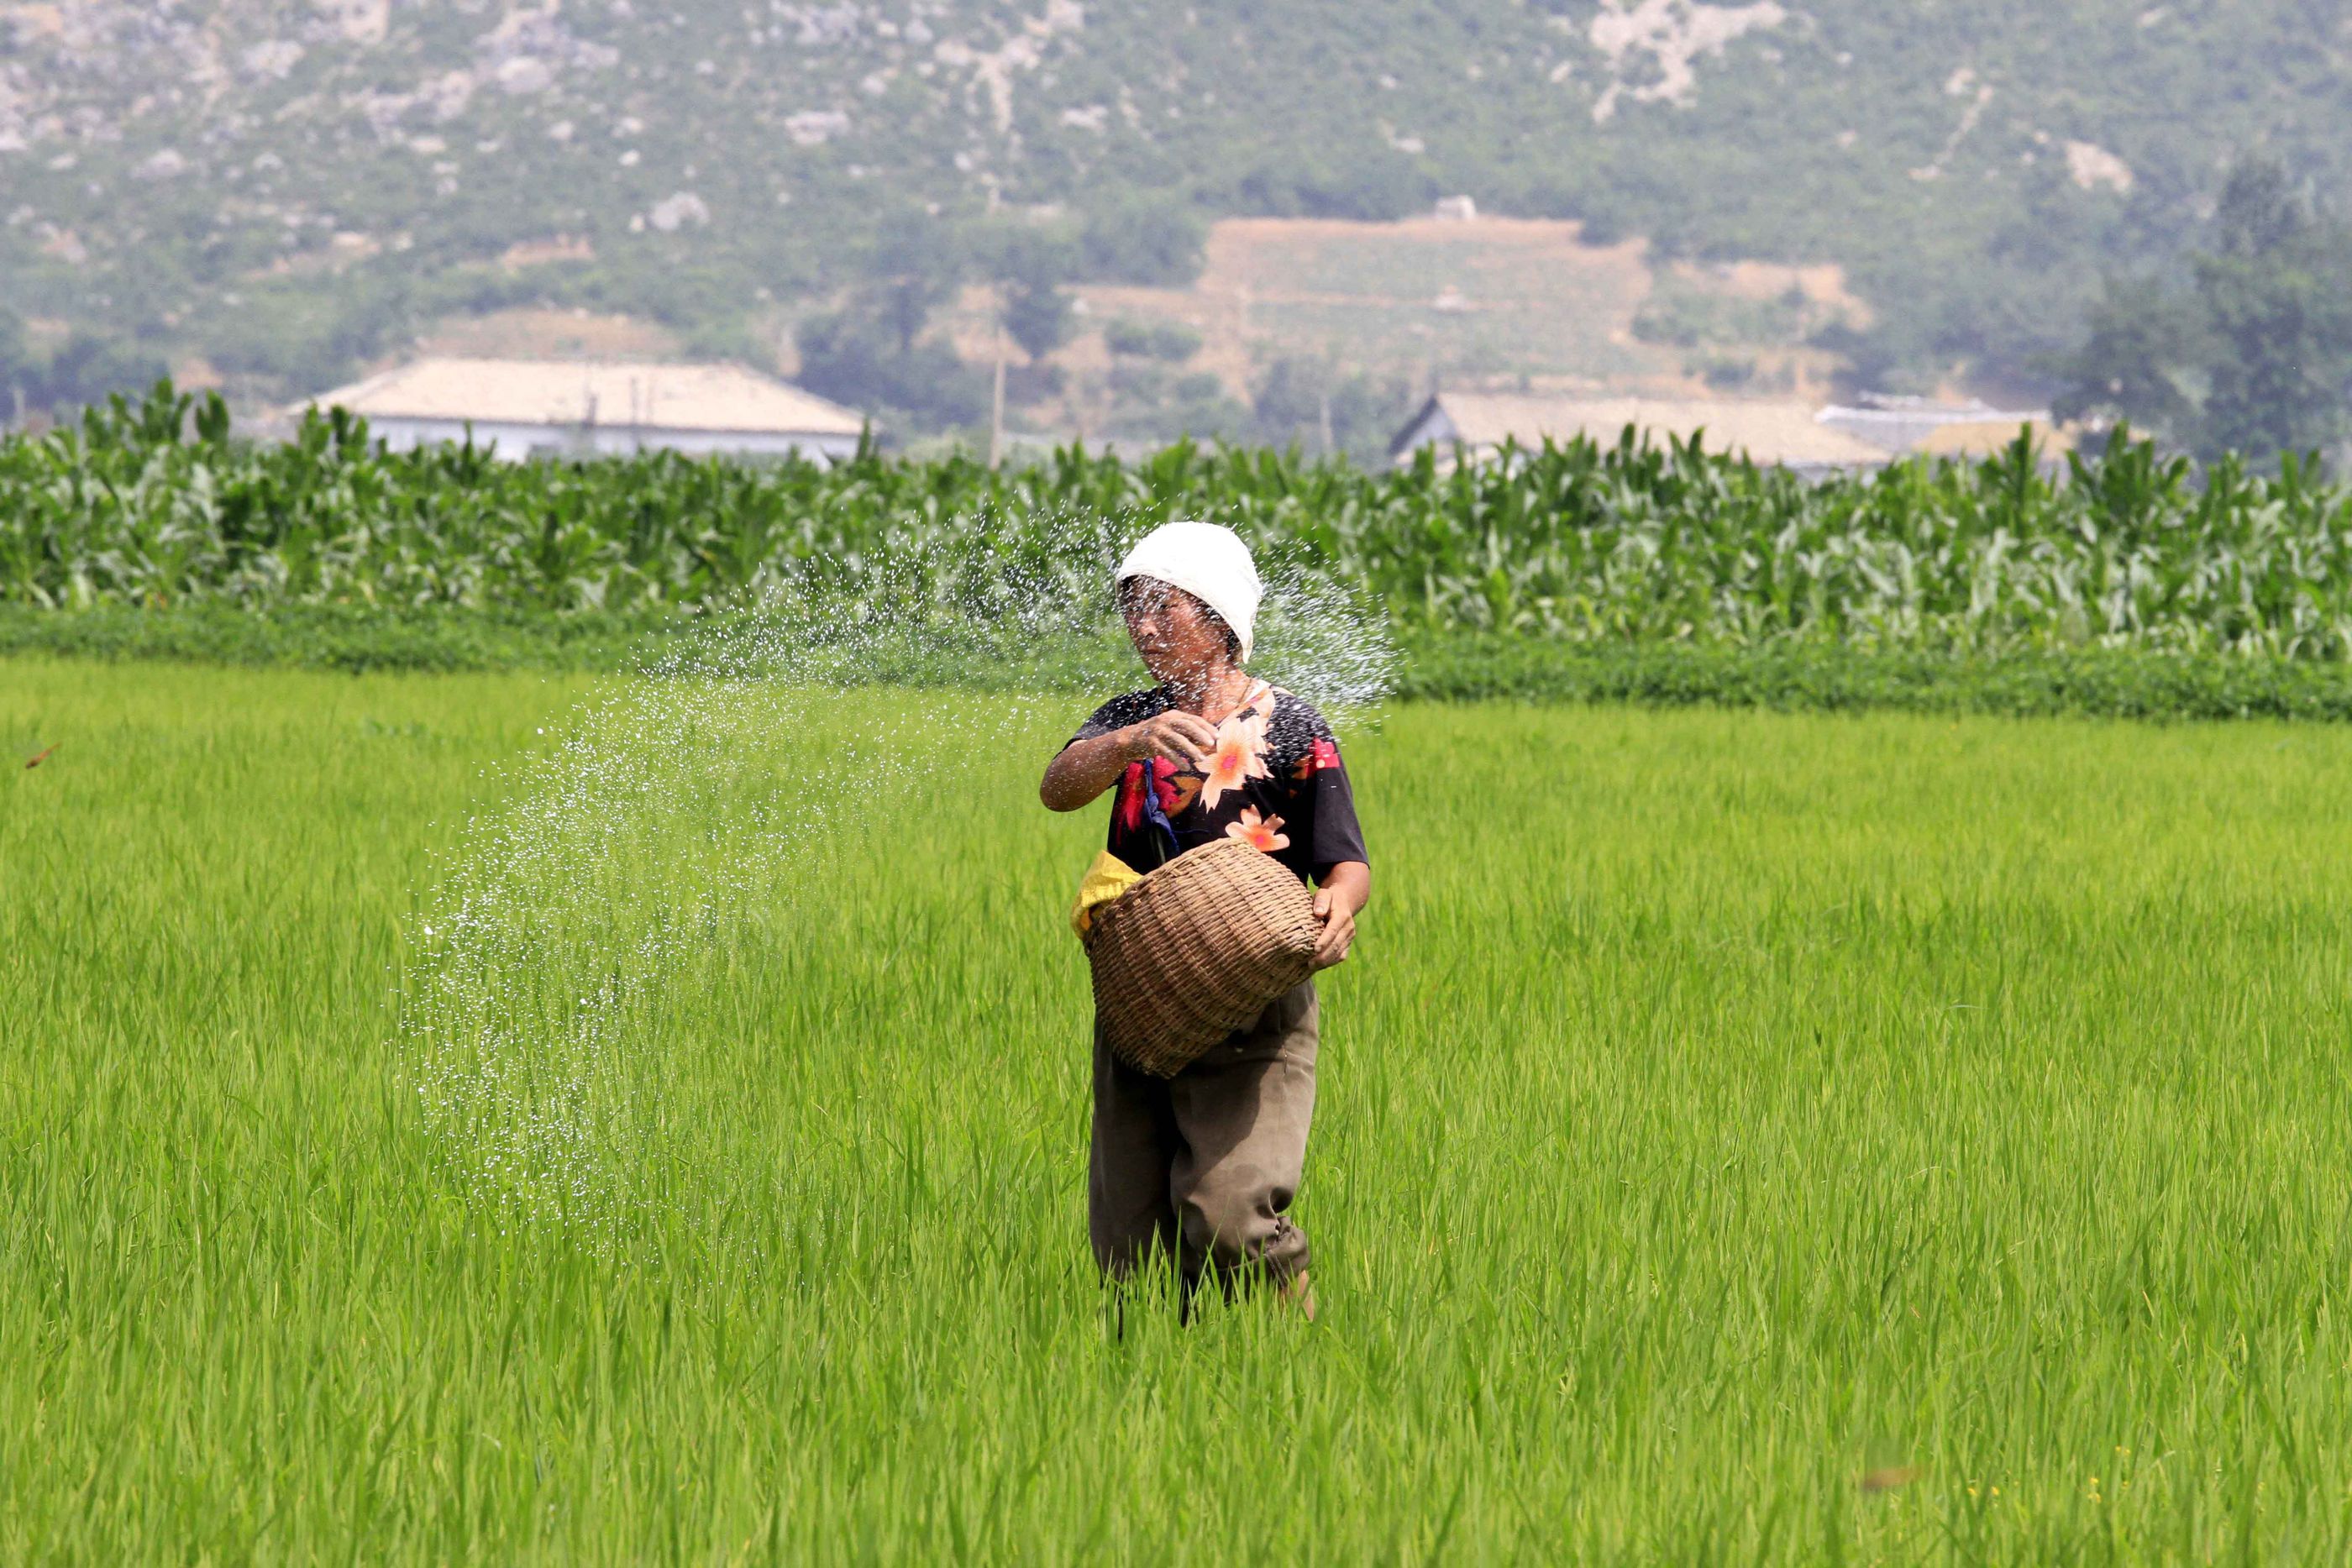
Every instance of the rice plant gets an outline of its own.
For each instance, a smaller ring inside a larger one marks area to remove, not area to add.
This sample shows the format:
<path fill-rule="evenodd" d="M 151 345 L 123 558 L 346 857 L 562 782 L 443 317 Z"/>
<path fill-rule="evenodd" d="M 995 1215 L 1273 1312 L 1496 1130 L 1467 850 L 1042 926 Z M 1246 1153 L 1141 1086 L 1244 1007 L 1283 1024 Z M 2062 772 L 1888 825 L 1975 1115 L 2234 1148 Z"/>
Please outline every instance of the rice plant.
<path fill-rule="evenodd" d="M 1033 779 L 1068 716 L 1033 710 L 917 779 L 843 796 L 821 869 L 729 905 L 599 1037 L 656 1095 L 623 1152 L 646 1218 L 624 1249 L 478 1205 L 404 1070 L 397 1019 L 450 849 L 500 797 L 483 767 L 556 756 L 605 687 L 577 677 L 391 677 L 21 662 L 0 676 L 0 1559 L 11 1562 L 1575 1561 L 1909 1563 L 2343 1560 L 2352 1549 L 2342 1143 L 2352 729 L 1414 705 L 1348 738 L 1380 883 L 1355 959 L 1326 977 L 1323 1089 L 1305 1192 L 1324 1314 L 1312 1327 L 1248 1307 L 1106 1316 L 1083 1242 L 1087 980 L 1062 912 L 1102 824 L 1039 811 Z M 664 807 L 690 853 L 700 812 L 727 833 L 761 780 L 873 757 L 877 737 L 971 731 L 970 699 L 866 688 L 793 728 L 729 735 L 725 790 Z M 681 862 L 653 842 L 647 887 Z"/>

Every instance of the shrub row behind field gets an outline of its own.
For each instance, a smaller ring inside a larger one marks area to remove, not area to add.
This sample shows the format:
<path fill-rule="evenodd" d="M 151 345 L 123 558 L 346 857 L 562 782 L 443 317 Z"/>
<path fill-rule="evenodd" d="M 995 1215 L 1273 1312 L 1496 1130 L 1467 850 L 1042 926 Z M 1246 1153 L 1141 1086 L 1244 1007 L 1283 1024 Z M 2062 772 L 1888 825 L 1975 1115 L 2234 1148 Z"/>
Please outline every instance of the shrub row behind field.
<path fill-rule="evenodd" d="M 224 408 L 159 390 L 143 406 L 93 411 L 78 428 L 0 439 L 0 600 L 43 608 L 200 601 L 614 611 L 721 605 L 761 595 L 983 612 L 1010 556 L 1033 585 L 1098 596 L 1102 561 L 1119 540 L 1168 516 L 1212 516 L 1369 592 L 1402 631 L 1504 632 L 1566 643 L 1754 646 L 1797 639 L 1936 652 L 2099 646 L 2338 660 L 2352 656 L 2352 497 L 2291 457 L 2273 477 L 2226 462 L 2202 473 L 2128 438 L 2051 472 L 2023 443 L 1982 464 L 1916 461 L 1821 484 L 1690 444 L 1573 444 L 1449 472 L 1433 460 L 1379 474 L 1263 451 L 1171 449 L 1133 465 L 1074 451 L 1003 472 L 965 458 L 917 462 L 868 454 L 837 466 L 647 457 L 506 465 L 466 446 L 391 455 L 348 416 L 312 417 L 283 445 L 234 441 Z"/>
<path fill-rule="evenodd" d="M 2042 649 L 1977 654 L 1783 642 L 1753 646 L 1559 643 L 1496 633 L 1423 632 L 1401 643 L 1395 691 L 1409 700 L 1514 698 L 1548 702 L 1621 702 L 1649 706 L 2202 719 L 2260 717 L 2352 722 L 2352 670 L 2339 664 L 2272 657 L 2201 656 L 2125 648 Z M 583 614 L 439 609 L 395 611 L 320 604 L 251 612 L 219 606 L 154 610 L 119 607 L 54 612 L 0 606 L 0 654 L 368 671 L 619 673 L 645 667 L 712 622 L 673 612 Z M 1008 664 L 985 655 L 953 661 L 929 653 L 895 664 L 877 656 L 856 673 L 869 680 L 990 686 L 1057 680 L 1047 660 Z M 1102 665 L 1075 659 L 1058 684 L 1091 689 Z"/>

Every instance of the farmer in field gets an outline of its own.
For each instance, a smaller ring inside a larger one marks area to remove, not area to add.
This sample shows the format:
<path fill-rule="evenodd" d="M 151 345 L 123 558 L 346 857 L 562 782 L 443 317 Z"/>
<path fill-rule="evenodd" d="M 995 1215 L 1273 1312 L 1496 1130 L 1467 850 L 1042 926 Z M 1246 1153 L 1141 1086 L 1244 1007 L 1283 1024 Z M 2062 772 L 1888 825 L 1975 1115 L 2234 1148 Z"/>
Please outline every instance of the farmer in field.
<path fill-rule="evenodd" d="M 1223 526 L 1189 521 L 1166 523 L 1137 544 L 1113 575 L 1129 634 L 1156 685 L 1105 702 L 1045 768 L 1040 797 L 1052 810 L 1077 810 L 1115 785 L 1108 850 L 1127 866 L 1146 873 L 1184 851 L 1237 837 L 1270 855 L 1313 889 L 1317 969 L 1345 960 L 1370 878 L 1349 784 L 1331 729 L 1311 706 L 1245 672 L 1262 588 L 1246 545 Z M 1307 1238 L 1287 1213 L 1300 1182 L 1314 1098 L 1318 1008 L 1310 978 L 1274 999 L 1255 1020 L 1166 1080 L 1136 1070 L 1112 1054 L 1097 1027 L 1088 1191 L 1090 1240 L 1099 1266 L 1115 1281 L 1129 1278 L 1156 1247 L 1175 1258 L 1188 1289 L 1210 1275 L 1229 1287 L 1241 1274 L 1260 1272 L 1311 1319 Z"/>

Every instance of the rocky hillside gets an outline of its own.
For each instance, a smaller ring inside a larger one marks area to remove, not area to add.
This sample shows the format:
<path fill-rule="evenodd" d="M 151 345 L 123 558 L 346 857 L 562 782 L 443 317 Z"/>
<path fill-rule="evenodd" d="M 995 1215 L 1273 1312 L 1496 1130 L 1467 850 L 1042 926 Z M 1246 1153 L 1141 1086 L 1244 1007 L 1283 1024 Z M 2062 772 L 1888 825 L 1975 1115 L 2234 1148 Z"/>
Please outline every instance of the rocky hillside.
<path fill-rule="evenodd" d="M 1853 352 L 1923 376 L 1958 361 L 2013 374 L 2074 334 L 2102 268 L 2162 259 L 2236 153 L 2260 145 L 2331 190 L 2352 147 L 2352 15 L 2315 0 L 1467 0 L 1443 7 L 1386 0 L 1266 5 L 1231 0 L 0 0 L 0 307 L 34 321 L 91 326 L 247 376 L 315 385 L 422 320 L 520 303 L 578 306 L 651 317 L 709 349 L 860 274 L 887 214 L 1057 204 L 1115 225 L 1141 204 L 1214 214 L 1394 217 L 1460 191 L 1488 211 L 1583 219 L 1593 238 L 1646 235 L 1667 255 L 1837 262 L 1878 323 Z"/>

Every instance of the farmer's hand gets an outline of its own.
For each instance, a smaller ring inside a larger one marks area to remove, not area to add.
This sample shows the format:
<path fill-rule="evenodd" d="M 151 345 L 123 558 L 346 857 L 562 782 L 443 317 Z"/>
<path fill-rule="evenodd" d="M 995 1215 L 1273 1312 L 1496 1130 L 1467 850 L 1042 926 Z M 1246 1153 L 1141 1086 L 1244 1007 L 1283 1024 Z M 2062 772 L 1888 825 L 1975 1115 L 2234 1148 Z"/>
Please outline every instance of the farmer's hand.
<path fill-rule="evenodd" d="M 1332 967 L 1345 961 L 1355 933 L 1354 911 L 1347 901 L 1335 898 L 1333 890 L 1327 886 L 1315 892 L 1312 907 L 1314 916 L 1322 926 L 1315 952 L 1313 967 L 1318 970 Z"/>
<path fill-rule="evenodd" d="M 1162 756 L 1192 771 L 1207 773 L 1209 757 L 1216 746 L 1216 729 L 1196 715 L 1172 710 L 1129 727 L 1129 757 L 1139 761 Z"/>

